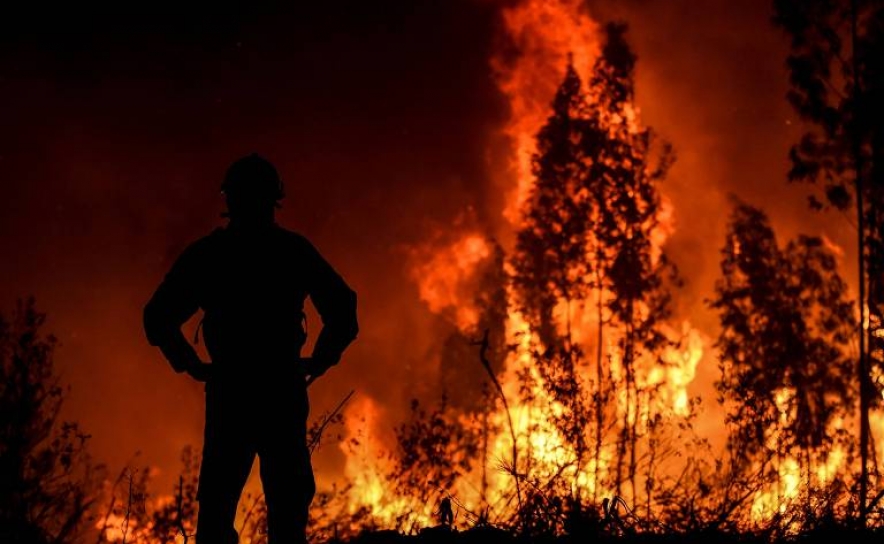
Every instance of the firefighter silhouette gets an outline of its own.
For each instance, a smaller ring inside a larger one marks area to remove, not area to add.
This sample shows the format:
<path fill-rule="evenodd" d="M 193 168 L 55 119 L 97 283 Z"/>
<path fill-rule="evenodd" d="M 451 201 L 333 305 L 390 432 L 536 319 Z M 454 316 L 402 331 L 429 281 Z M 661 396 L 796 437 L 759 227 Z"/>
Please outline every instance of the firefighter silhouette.
<path fill-rule="evenodd" d="M 356 294 L 305 237 L 276 225 L 274 212 L 285 193 L 274 165 L 254 153 L 233 163 L 221 184 L 227 206 L 228 224 L 190 245 L 174 264 L 144 309 L 144 326 L 149 342 L 160 349 L 175 371 L 206 383 L 206 416 L 203 455 L 197 498 L 200 504 L 196 539 L 198 544 L 233 544 L 239 539 L 233 525 L 237 504 L 256 456 L 260 459 L 260 475 L 266 499 L 269 544 L 305 543 L 308 509 L 316 489 L 306 439 L 308 410 L 307 385 L 339 361 L 344 350 L 357 336 Z M 306 338 L 303 308 L 308 296 L 321 317 L 323 325 L 310 358 L 300 358 Z M 199 310 L 203 310 L 202 332 L 211 363 L 202 362 L 180 327 Z"/>

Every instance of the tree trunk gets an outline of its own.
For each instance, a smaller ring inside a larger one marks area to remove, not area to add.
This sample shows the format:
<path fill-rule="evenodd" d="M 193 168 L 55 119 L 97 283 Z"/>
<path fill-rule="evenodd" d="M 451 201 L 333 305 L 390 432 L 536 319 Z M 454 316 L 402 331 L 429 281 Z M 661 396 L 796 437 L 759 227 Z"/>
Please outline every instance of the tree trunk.
<path fill-rule="evenodd" d="M 854 117 L 852 121 L 852 138 L 855 172 L 855 190 L 858 230 L 857 251 L 859 291 L 859 349 L 857 370 L 859 381 L 860 405 L 860 457 L 861 467 L 859 504 L 861 525 L 866 526 L 866 506 L 868 494 L 870 429 L 869 414 L 871 403 L 871 393 L 869 385 L 869 370 L 867 365 L 866 306 L 866 291 L 865 256 L 866 250 L 862 147 L 861 134 L 857 119 L 860 115 L 861 85 L 859 74 L 859 59 L 857 53 L 857 23 L 858 17 L 857 0 L 851 0 L 851 37 L 852 49 Z"/>
<path fill-rule="evenodd" d="M 601 458 L 602 440 L 604 425 L 604 406 L 606 397 L 605 390 L 606 386 L 603 365 L 603 326 L 602 322 L 603 314 L 603 293 L 601 285 L 601 279 L 599 270 L 601 259 L 599 258 L 596 273 L 596 278 L 598 289 L 597 317 L 598 323 L 597 346 L 597 386 L 595 412 L 596 422 L 595 451 L 594 450 L 595 464 L 594 469 L 595 477 L 593 497 L 594 501 L 597 501 L 601 471 L 600 464 Z"/>

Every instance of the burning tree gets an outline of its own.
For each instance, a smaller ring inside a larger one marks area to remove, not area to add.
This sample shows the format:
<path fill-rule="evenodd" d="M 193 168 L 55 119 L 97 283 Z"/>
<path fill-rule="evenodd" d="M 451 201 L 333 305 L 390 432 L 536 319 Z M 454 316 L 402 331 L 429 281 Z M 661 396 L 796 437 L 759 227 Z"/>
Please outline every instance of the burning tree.
<path fill-rule="evenodd" d="M 591 451 L 596 491 L 602 482 L 603 442 L 611 424 L 610 413 L 619 413 L 614 470 L 607 475 L 619 496 L 624 483 L 630 483 L 633 505 L 637 499 L 638 443 L 652 420 L 653 386 L 639 380 L 639 361 L 651 366 L 662 363 L 661 352 L 670 343 L 663 331 L 669 312 L 668 280 L 675 280 L 675 271 L 656 242 L 662 201 L 656 185 L 664 178 L 673 159 L 669 147 L 656 145 L 652 132 L 639 123 L 634 102 L 634 56 L 625 40 L 625 25 L 613 24 L 606 26 L 606 43 L 594 66 L 587 90 L 570 62 L 553 103 L 553 113 L 538 135 L 534 167 L 535 181 L 512 261 L 514 286 L 525 318 L 538 336 L 534 356 L 541 380 L 562 408 L 555 421 L 573 449 L 577 474 L 582 470 L 586 455 Z M 584 349 L 589 340 L 576 341 L 571 322 L 591 306 L 596 328 L 594 382 L 585 371 Z M 606 344 L 616 348 L 606 352 Z"/>
<path fill-rule="evenodd" d="M 730 219 L 727 240 L 722 253 L 721 272 L 711 306 L 718 311 L 722 328 L 716 345 L 720 351 L 721 380 L 716 384 L 721 396 L 728 404 L 729 448 L 751 471 L 760 464 L 763 481 L 777 485 L 771 501 L 761 507 L 779 506 L 785 498 L 795 497 L 800 480 L 807 497 L 818 486 L 832 483 L 833 474 L 818 474 L 816 469 L 842 457 L 848 446 L 841 431 L 854 392 L 848 344 L 852 320 L 852 304 L 846 297 L 846 285 L 838 274 L 836 258 L 820 238 L 801 236 L 781 249 L 764 212 L 737 201 Z"/>
<path fill-rule="evenodd" d="M 807 131 L 791 152 L 793 166 L 789 176 L 791 181 L 811 183 L 822 188 L 823 198 L 810 197 L 810 205 L 816 209 L 831 207 L 844 211 L 852 209 L 856 219 L 858 258 L 858 319 L 854 319 L 859 349 L 857 363 L 860 403 L 860 514 L 864 521 L 869 508 L 867 501 L 870 468 L 877 475 L 877 461 L 874 456 L 869 413 L 879 402 L 884 372 L 884 206 L 884 116 L 881 106 L 884 96 L 884 4 L 876 0 L 774 0 L 775 20 L 791 37 L 791 51 L 788 62 L 791 78 L 790 101 L 801 118 L 808 122 Z"/>
<path fill-rule="evenodd" d="M 553 102 L 553 113 L 538 136 L 538 152 L 534 159 L 535 182 L 523 229 L 518 234 L 518 245 L 512 259 L 514 272 L 512 280 L 522 310 L 533 330 L 537 331 L 540 348 L 535 347 L 532 357 L 547 388 L 564 409 L 556 418 L 556 423 L 573 446 L 576 472 L 580 471 L 588 452 L 586 432 L 593 418 L 589 411 L 588 384 L 582 380 L 577 368 L 582 360 L 582 350 L 573 341 L 568 323 L 564 333 L 560 333 L 555 313 L 561 301 L 564 306 L 565 322 L 570 318 L 572 304 L 588 298 L 592 287 L 592 263 L 587 259 L 588 239 L 592 227 L 591 218 L 597 203 L 589 197 L 588 188 L 592 183 L 585 170 L 590 158 L 586 155 L 584 139 L 589 135 L 588 106 L 579 76 L 569 61 L 564 79 Z M 603 410 L 603 368 L 598 364 L 599 378 L 595 391 L 597 408 Z M 601 441 L 600 424 L 594 431 Z"/>
<path fill-rule="evenodd" d="M 640 357 L 657 364 L 662 363 L 661 352 L 669 341 L 661 329 L 669 314 L 670 296 L 666 280 L 677 282 L 675 271 L 662 249 L 654 246 L 661 210 L 658 183 L 665 178 L 673 159 L 671 151 L 665 144 L 654 159 L 654 137 L 651 130 L 639 125 L 634 100 L 634 56 L 625 40 L 625 26 L 609 25 L 607 29 L 608 39 L 595 69 L 593 81 L 602 111 L 601 119 L 607 122 L 610 137 L 596 139 L 593 154 L 600 165 L 598 174 L 610 190 L 599 193 L 607 197 L 600 203 L 601 219 L 595 233 L 599 252 L 611 255 L 609 274 L 611 297 L 608 304 L 612 317 L 622 330 L 619 340 L 621 365 L 625 374 L 626 400 L 620 439 L 615 483 L 619 493 L 621 482 L 621 467 L 628 451 L 628 475 L 634 499 L 636 492 L 638 427 L 643 417 L 640 413 L 639 386 L 636 375 L 636 364 Z M 651 420 L 650 414 L 644 414 L 645 423 Z"/>

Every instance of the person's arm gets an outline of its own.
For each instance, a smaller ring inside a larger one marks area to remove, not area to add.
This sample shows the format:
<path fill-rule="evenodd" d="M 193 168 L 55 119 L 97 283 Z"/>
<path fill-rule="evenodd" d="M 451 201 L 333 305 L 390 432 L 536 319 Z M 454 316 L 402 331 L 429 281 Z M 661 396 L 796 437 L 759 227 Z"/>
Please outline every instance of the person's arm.
<path fill-rule="evenodd" d="M 176 373 L 187 372 L 196 379 L 205 381 L 208 366 L 201 361 L 194 348 L 181 331 L 181 326 L 196 313 L 199 307 L 196 296 L 198 276 L 198 257 L 192 245 L 177 260 L 144 309 L 143 319 L 145 332 L 149 343 L 159 348 Z"/>
<path fill-rule="evenodd" d="M 323 325 L 315 344 L 308 368 L 308 374 L 314 379 L 339 362 L 344 351 L 357 337 L 358 329 L 356 306 L 356 294 L 343 279 L 309 242 L 304 240 L 306 254 L 308 293 L 321 318 Z"/>

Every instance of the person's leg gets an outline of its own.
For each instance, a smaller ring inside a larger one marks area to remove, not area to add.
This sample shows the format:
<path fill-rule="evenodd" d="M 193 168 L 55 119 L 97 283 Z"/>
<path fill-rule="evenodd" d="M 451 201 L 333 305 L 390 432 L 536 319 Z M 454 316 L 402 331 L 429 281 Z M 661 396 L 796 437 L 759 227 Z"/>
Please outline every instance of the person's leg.
<path fill-rule="evenodd" d="M 198 493 L 199 509 L 196 540 L 196 544 L 237 544 L 238 536 L 234 526 L 237 505 L 243 488 L 247 480 L 256 453 L 254 444 L 246 422 L 242 421 L 242 414 L 236 412 L 236 403 L 227 402 L 209 389 L 207 393 L 207 403 L 205 433 L 202 462 L 200 472 Z"/>
<path fill-rule="evenodd" d="M 267 418 L 274 423 L 263 430 L 259 445 L 260 473 L 267 506 L 268 524 L 268 544 L 302 544 L 306 542 L 306 531 L 309 507 L 315 493 L 315 483 L 306 438 L 307 403 L 305 399 L 298 399 L 297 404 L 273 409 Z"/>
<path fill-rule="evenodd" d="M 306 542 L 306 533 L 309 507 L 315 492 L 315 483 L 309 458 L 305 448 L 301 455 L 288 449 L 288 455 L 283 455 L 282 451 L 269 450 L 260 456 L 260 471 L 267 506 L 268 528 L 268 544 L 302 544 Z"/>

